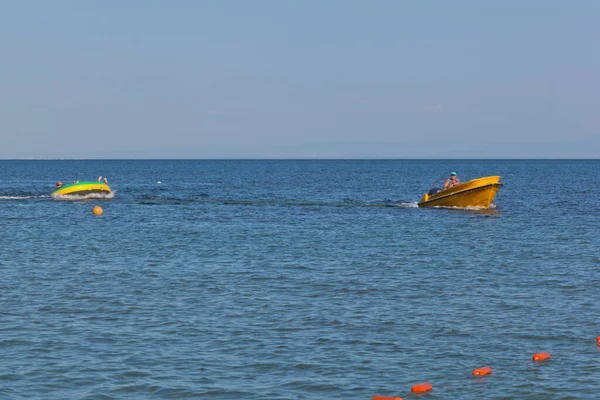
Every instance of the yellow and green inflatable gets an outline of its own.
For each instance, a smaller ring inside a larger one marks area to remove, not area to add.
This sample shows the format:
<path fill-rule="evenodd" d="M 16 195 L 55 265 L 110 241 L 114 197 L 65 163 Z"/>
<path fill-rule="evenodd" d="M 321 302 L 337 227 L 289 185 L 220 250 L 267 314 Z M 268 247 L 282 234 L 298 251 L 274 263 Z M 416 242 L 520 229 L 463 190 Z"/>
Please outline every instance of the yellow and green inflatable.
<path fill-rule="evenodd" d="M 92 194 L 103 194 L 107 195 L 111 193 L 111 189 L 107 184 L 99 182 L 80 182 L 78 183 L 70 184 L 57 189 L 50 194 L 53 198 L 70 195 L 77 196 L 84 196 Z"/>

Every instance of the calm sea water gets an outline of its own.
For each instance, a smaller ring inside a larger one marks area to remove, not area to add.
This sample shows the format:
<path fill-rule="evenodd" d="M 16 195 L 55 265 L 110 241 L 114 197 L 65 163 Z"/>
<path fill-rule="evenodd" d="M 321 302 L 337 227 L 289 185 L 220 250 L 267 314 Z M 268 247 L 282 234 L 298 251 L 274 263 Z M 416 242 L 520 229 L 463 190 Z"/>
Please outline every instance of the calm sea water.
<path fill-rule="evenodd" d="M 600 351 L 594 340 L 600 333 L 600 161 L 431 161 L 0 161 L 0 398 L 91 399 L 209 398 L 214 399 L 369 399 L 374 395 L 405 396 L 414 383 L 429 381 L 434 387 L 429 399 L 600 399 Z M 455 169 L 462 180 L 499 173 L 504 183 L 492 211 L 482 212 L 416 208 L 416 201 L 435 179 Z M 69 202 L 49 198 L 55 181 L 94 180 L 100 175 L 107 176 L 116 194 L 113 200 Z M 471 370 L 486 365 L 493 367 L 494 376 L 473 380 Z M 543 364 L 530 363 L 532 353 L 550 351 L 553 359 Z M 104 207 L 104 216 L 94 217 L 91 210 L 96 203 Z"/>

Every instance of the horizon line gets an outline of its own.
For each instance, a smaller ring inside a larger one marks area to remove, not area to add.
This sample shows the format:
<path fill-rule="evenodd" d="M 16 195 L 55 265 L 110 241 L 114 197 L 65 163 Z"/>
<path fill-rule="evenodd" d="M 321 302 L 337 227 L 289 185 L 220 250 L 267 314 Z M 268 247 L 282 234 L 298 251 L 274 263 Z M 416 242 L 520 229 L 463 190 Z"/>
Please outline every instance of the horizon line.
<path fill-rule="evenodd" d="M 131 158 L 95 157 L 88 158 L 68 157 L 40 157 L 18 158 L 4 158 L 0 157 L 0 161 L 375 161 L 379 160 L 384 161 L 400 161 L 404 160 L 408 161 L 412 160 L 416 161 L 443 160 L 497 160 L 501 161 L 520 160 L 526 161 L 531 160 L 564 160 L 599 161 L 600 157 L 596 158 L 582 157 L 583 158 L 542 157 L 500 157 L 478 158 L 446 158 L 436 157 L 432 158 L 426 157 L 364 157 L 330 158 L 326 157 L 320 158 L 305 157 L 275 158 L 255 158 L 251 157 L 247 158 L 194 158 L 190 157 L 174 158 L 155 158 L 135 157 Z"/>

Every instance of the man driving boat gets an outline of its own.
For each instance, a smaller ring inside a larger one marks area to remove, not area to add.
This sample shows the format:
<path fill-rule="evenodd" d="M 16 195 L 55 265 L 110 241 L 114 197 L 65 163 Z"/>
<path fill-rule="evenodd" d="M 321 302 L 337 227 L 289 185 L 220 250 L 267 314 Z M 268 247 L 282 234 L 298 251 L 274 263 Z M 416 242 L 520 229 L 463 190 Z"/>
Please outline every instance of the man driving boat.
<path fill-rule="evenodd" d="M 450 178 L 445 181 L 443 189 L 445 190 L 446 189 L 456 186 L 460 184 L 460 180 L 457 177 L 456 172 L 451 172 L 450 177 Z"/>

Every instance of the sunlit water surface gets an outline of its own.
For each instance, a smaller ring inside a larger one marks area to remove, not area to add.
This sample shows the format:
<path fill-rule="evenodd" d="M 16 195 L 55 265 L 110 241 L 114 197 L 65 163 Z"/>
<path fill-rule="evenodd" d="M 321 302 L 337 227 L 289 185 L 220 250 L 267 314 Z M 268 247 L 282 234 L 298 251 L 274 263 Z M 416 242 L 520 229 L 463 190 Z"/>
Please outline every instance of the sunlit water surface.
<path fill-rule="evenodd" d="M 95 399 L 205 398 L 216 399 L 371 399 L 372 395 L 405 396 L 413 384 L 429 380 L 434 387 L 429 399 L 600 399 L 600 352 L 594 341 L 600 333 L 600 217 L 600 161 L 434 161 L 0 161 L 0 398 Z M 491 211 L 465 211 L 416 208 L 416 202 L 435 179 L 455 169 L 463 181 L 485 175 L 501 175 L 503 184 Z M 107 176 L 115 194 L 113 200 L 57 201 L 49 197 L 55 181 L 91 180 L 99 175 Z M 472 379 L 472 369 L 489 364 L 495 373 L 483 379 Z M 540 365 L 530 362 L 532 353 L 550 351 L 553 359 Z M 90 211 L 95 204 L 105 209 L 99 218 Z"/>

